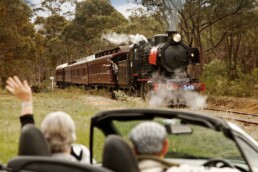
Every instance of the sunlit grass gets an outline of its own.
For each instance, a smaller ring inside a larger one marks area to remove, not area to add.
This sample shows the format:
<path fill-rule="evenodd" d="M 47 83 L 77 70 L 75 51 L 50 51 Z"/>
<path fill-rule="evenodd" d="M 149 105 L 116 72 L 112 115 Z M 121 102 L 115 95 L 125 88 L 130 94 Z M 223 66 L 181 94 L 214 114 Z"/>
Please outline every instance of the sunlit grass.
<path fill-rule="evenodd" d="M 36 125 L 40 127 L 41 122 L 45 116 L 47 114 L 53 111 L 64 111 L 70 114 L 74 120 L 76 125 L 77 138 L 76 142 L 88 146 L 89 142 L 89 132 L 90 120 L 93 115 L 98 112 L 102 110 L 111 109 L 117 109 L 135 107 L 142 107 L 144 103 L 141 104 L 132 102 L 127 102 L 117 101 L 111 100 L 107 98 L 100 97 L 96 99 L 92 94 L 96 94 L 103 95 L 103 91 L 99 92 L 98 90 L 92 91 L 85 91 L 82 89 L 71 88 L 63 90 L 57 89 L 52 92 L 49 92 L 34 94 L 33 98 L 34 102 L 34 109 Z M 21 105 L 19 100 L 5 91 L 2 90 L 0 93 L 0 127 L 1 125 L 0 134 L 0 161 L 6 163 L 12 157 L 17 156 L 18 143 L 20 131 L 20 124 L 19 119 L 20 109 Z M 103 140 L 99 140 L 99 142 L 103 142 Z M 107 97 L 110 94 L 106 94 Z M 99 151 L 98 154 L 102 154 Z M 98 157 L 101 155 L 97 155 Z"/>
<path fill-rule="evenodd" d="M 192 134 L 170 135 L 168 136 L 169 142 L 169 148 L 167 156 L 169 158 L 174 157 L 179 157 L 184 154 L 186 155 L 190 155 L 198 157 L 213 157 L 238 159 L 242 160 L 241 155 L 236 145 L 233 141 L 228 138 L 226 138 L 222 132 L 218 132 L 212 129 L 207 129 L 209 128 L 193 125 L 188 125 L 192 130 Z M 127 141 L 130 132 L 133 127 L 143 121 L 139 120 L 137 121 L 129 121 L 125 122 L 125 121 L 119 122 L 121 121 L 115 121 L 114 124 L 116 127 L 124 137 Z M 164 119 L 160 118 L 154 118 L 155 121 L 164 125 Z"/>
<path fill-rule="evenodd" d="M 83 89 L 72 88 L 63 90 L 56 89 L 52 92 L 49 92 L 34 94 L 34 109 L 36 125 L 39 127 L 41 122 L 45 116 L 47 114 L 54 111 L 64 111 L 70 114 L 74 120 L 76 125 L 77 138 L 76 143 L 84 144 L 85 146 L 89 147 L 89 130 L 91 117 L 98 112 L 103 110 L 131 108 L 145 108 L 149 106 L 146 103 L 137 98 L 134 99 L 129 97 L 124 100 L 117 101 L 109 99 L 111 93 L 107 93 L 102 90 L 101 91 L 97 90 L 85 91 Z M 0 134 L 0 160 L 5 164 L 13 157 L 17 155 L 18 143 L 20 132 L 20 125 L 19 118 L 21 102 L 5 91 L 0 91 L 0 127 L 1 125 Z M 101 160 L 102 151 L 102 147 L 104 143 L 104 137 L 102 133 L 96 132 L 94 143 L 95 147 L 94 152 L 94 156 L 97 161 Z M 127 136 L 132 126 L 123 124 L 117 124 L 120 129 L 122 130 L 123 134 Z M 202 140 L 202 136 L 200 136 L 197 141 L 191 140 L 191 145 L 197 145 L 201 142 L 205 144 L 205 140 Z M 247 128 L 249 129 L 248 133 L 252 135 L 256 139 L 258 139 L 257 132 L 256 130 Z M 171 142 L 178 140 L 177 143 L 185 144 L 190 143 L 178 138 L 174 137 Z M 183 151 L 187 152 L 189 148 L 186 144 Z M 175 145 L 173 148 L 179 150 L 179 146 Z M 138 122 L 133 122 L 133 126 Z M 228 148 L 224 146 L 226 150 Z"/>

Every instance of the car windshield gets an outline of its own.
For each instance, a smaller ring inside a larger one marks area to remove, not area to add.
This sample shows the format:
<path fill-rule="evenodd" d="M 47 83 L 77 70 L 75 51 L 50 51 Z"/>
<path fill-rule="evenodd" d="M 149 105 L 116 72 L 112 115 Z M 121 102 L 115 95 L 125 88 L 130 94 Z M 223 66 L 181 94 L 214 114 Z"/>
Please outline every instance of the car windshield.
<path fill-rule="evenodd" d="M 233 162 L 245 163 L 245 162 L 235 142 L 229 138 L 224 135 L 222 131 L 216 131 L 212 129 L 198 125 L 188 124 L 180 124 L 180 120 L 169 120 L 157 118 L 156 117 L 155 121 L 161 123 L 159 124 L 165 125 L 167 129 L 170 127 L 176 127 L 181 129 L 175 132 L 168 131 L 169 135 L 168 137 L 169 141 L 169 150 L 167 154 L 166 153 L 166 158 L 171 159 L 211 159 L 215 158 L 226 159 Z M 128 136 L 132 128 L 142 121 L 113 121 L 114 126 L 116 127 L 119 132 L 125 139 L 129 141 Z"/>

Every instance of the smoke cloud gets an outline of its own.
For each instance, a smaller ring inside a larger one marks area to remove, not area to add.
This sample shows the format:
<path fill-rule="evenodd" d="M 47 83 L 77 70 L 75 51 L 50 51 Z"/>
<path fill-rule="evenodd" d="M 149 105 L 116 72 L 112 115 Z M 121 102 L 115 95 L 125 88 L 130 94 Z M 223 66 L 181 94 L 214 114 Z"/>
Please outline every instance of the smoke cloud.
<path fill-rule="evenodd" d="M 165 13 L 167 17 L 167 21 L 169 25 L 168 28 L 169 26 L 168 30 L 173 31 L 175 31 L 179 20 L 179 15 L 178 11 L 181 10 L 182 10 L 184 3 L 185 5 L 185 0 L 165 0 Z"/>
<path fill-rule="evenodd" d="M 131 43 L 135 44 L 141 42 L 139 41 L 143 41 L 148 42 L 145 36 L 139 34 L 133 35 L 124 34 L 120 34 L 113 32 L 111 33 L 109 33 L 102 35 L 102 39 L 104 39 L 108 41 L 117 45 L 124 44 L 131 44 Z"/>
<path fill-rule="evenodd" d="M 184 71 L 180 70 L 176 70 L 175 75 L 172 80 L 161 76 L 157 74 L 157 73 L 152 76 L 152 82 L 158 84 L 158 86 L 153 85 L 155 86 L 154 90 L 153 90 L 148 93 L 149 101 L 149 105 L 152 107 L 162 107 L 167 106 L 172 104 L 175 105 L 185 105 L 190 108 L 196 109 L 200 109 L 206 107 L 206 103 L 207 97 L 202 95 L 197 92 L 193 91 L 189 91 L 179 90 L 170 83 L 173 83 L 180 82 L 180 80 L 184 79 L 182 78 Z M 183 78 L 185 79 L 187 80 L 188 78 Z"/>

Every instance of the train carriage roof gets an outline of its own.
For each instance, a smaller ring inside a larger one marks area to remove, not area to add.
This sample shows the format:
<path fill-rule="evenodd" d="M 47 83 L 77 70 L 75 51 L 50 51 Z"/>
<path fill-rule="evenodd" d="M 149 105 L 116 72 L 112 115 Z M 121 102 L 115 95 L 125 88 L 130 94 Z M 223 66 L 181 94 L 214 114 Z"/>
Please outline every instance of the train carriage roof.
<path fill-rule="evenodd" d="M 120 52 L 128 52 L 130 50 L 130 46 L 121 46 L 111 49 L 100 52 L 96 54 L 95 55 L 96 58 L 102 57 L 106 55 L 114 54 Z"/>
<path fill-rule="evenodd" d="M 86 57 L 85 57 L 77 60 L 73 62 L 70 64 L 69 65 L 69 66 L 73 66 L 81 64 L 92 61 L 93 60 L 95 60 L 95 55 L 91 55 Z"/>
<path fill-rule="evenodd" d="M 68 63 L 63 64 L 56 67 L 56 70 L 68 67 L 70 67 L 74 66 L 88 62 L 94 61 L 97 60 L 97 61 L 104 58 L 111 58 L 120 54 L 128 53 L 130 49 L 130 46 L 120 46 L 115 48 L 103 51 L 96 54 L 92 55 L 76 60 L 72 61 Z"/>
<path fill-rule="evenodd" d="M 63 63 L 65 64 L 62 64 L 56 67 L 56 70 L 61 69 L 62 69 L 68 66 L 68 63 Z"/>

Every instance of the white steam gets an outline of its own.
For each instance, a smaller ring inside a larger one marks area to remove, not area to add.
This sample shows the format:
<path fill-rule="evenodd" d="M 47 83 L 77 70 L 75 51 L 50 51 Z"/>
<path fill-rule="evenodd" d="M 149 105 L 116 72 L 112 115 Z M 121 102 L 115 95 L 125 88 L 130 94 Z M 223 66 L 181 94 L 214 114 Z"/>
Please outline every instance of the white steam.
<path fill-rule="evenodd" d="M 172 104 L 175 105 L 185 105 L 190 108 L 193 109 L 201 109 L 205 107 L 206 107 L 206 103 L 207 97 L 205 96 L 200 95 L 198 92 L 186 91 L 168 90 L 166 89 L 164 84 L 164 87 L 159 88 L 158 91 L 153 91 L 149 92 L 150 99 L 149 100 L 149 105 L 152 107 L 162 107 L 167 106 Z"/>
<path fill-rule="evenodd" d="M 203 108 L 206 107 L 206 103 L 207 97 L 199 94 L 198 92 L 194 91 L 190 91 L 178 89 L 176 88 L 177 86 L 176 84 L 174 85 L 171 83 L 176 83 L 178 82 L 183 79 L 188 79 L 186 78 L 181 78 L 186 74 L 182 74 L 185 73 L 181 70 L 176 70 L 175 75 L 172 79 L 168 79 L 157 74 L 153 74 L 152 80 L 153 84 L 159 85 L 155 87 L 154 90 L 150 91 L 148 95 L 149 99 L 149 105 L 152 107 L 162 107 L 167 106 L 172 104 L 175 105 L 185 105 L 190 108 L 197 109 Z"/>
<path fill-rule="evenodd" d="M 120 34 L 113 32 L 111 33 L 109 33 L 102 35 L 102 39 L 104 39 L 108 41 L 117 45 L 125 43 L 123 44 L 131 44 L 131 43 L 135 44 L 141 42 L 139 41 L 143 41 L 148 42 L 145 36 L 139 34 L 133 35 L 124 34 Z"/>
<path fill-rule="evenodd" d="M 179 19 L 180 17 L 178 12 L 182 10 L 185 3 L 185 0 L 164 0 L 163 3 L 164 1 L 165 9 L 165 16 L 167 17 L 168 27 L 169 27 L 168 30 L 172 31 L 176 30 L 176 27 L 179 22 Z"/>
<path fill-rule="evenodd" d="M 198 92 L 185 91 L 187 92 L 184 92 L 183 96 L 187 107 L 189 107 L 195 109 L 200 109 L 206 107 L 206 104 L 207 96 L 200 95 Z"/>

